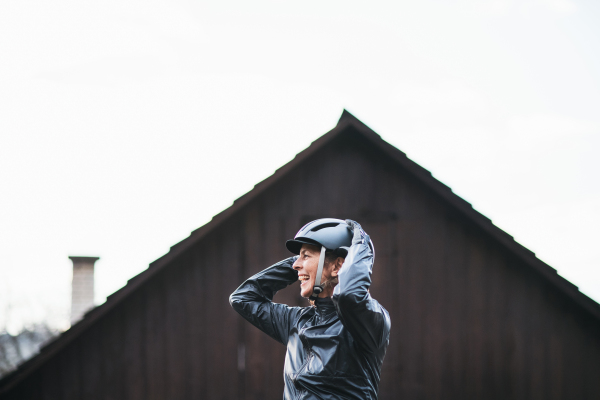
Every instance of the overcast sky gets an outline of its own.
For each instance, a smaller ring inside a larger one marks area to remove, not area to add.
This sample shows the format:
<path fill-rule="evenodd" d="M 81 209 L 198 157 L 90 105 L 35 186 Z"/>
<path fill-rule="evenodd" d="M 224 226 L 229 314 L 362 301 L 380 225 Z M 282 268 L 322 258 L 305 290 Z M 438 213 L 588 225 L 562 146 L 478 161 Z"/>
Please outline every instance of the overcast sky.
<path fill-rule="evenodd" d="M 0 329 L 8 323 L 12 330 L 45 317 L 58 326 L 68 326 L 71 270 L 69 255 L 101 256 L 96 269 L 97 304 L 178 242 L 334 126 L 344 107 L 439 179 L 591 297 L 600 302 L 600 158 L 600 2 L 567 0 L 411 1 L 214 1 L 100 1 L 0 1 Z"/>

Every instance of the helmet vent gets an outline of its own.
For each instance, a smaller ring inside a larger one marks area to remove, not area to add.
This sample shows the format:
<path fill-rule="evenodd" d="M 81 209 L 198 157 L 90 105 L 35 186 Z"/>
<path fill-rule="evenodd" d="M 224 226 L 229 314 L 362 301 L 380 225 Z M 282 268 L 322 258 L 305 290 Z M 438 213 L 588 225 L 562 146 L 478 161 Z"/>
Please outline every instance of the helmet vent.
<path fill-rule="evenodd" d="M 318 226 L 310 230 L 313 232 L 318 231 L 325 228 L 338 226 L 340 224 L 336 222 L 334 223 L 326 223 Z"/>

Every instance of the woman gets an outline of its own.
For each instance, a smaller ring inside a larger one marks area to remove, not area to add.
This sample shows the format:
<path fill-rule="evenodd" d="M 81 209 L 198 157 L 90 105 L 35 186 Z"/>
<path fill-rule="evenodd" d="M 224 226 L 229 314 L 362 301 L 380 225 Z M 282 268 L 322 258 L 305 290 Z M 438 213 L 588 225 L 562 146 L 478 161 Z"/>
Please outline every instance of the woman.
<path fill-rule="evenodd" d="M 230 302 L 234 309 L 255 326 L 287 347 L 284 371 L 284 399 L 377 399 L 381 367 L 389 340 L 390 324 L 389 314 L 369 293 L 374 255 L 374 249 L 369 237 L 356 222 L 333 219 L 319 219 L 304 226 L 293 240 L 287 240 L 286 247 L 296 256 L 284 260 L 253 276 L 242 284 L 230 297 Z M 310 299 L 312 307 L 290 307 L 272 302 L 274 294 L 297 280 L 301 281 L 301 295 Z"/>

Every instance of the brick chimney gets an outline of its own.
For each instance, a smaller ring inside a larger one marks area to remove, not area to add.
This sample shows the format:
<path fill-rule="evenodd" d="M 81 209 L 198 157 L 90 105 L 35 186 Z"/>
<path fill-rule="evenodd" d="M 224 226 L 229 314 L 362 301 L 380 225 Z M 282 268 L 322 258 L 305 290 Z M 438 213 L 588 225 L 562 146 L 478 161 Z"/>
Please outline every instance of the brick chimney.
<path fill-rule="evenodd" d="M 72 297 L 71 308 L 71 324 L 73 325 L 82 318 L 85 313 L 94 307 L 94 264 L 100 257 L 91 257 L 69 256 L 73 263 Z"/>

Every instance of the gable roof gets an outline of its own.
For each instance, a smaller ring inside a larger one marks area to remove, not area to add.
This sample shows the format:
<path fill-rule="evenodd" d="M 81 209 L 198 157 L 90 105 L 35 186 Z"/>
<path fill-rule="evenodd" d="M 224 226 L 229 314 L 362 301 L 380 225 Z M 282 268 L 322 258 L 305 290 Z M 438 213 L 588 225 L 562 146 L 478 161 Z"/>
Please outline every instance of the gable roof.
<path fill-rule="evenodd" d="M 557 274 L 557 271 L 535 257 L 535 254 L 518 243 L 509 235 L 497 227 L 487 218 L 472 208 L 470 204 L 452 192 L 450 188 L 434 178 L 430 172 L 409 159 L 404 153 L 385 141 L 377 134 L 345 109 L 336 126 L 330 131 L 316 140 L 307 148 L 298 154 L 289 162 L 275 171 L 273 175 L 260 182 L 250 191 L 234 201 L 233 205 L 213 217 L 210 222 L 192 232 L 189 237 L 171 247 L 168 253 L 151 263 L 147 269 L 129 280 L 125 286 L 108 297 L 105 303 L 88 312 L 83 319 L 45 346 L 40 353 L 0 380 L 0 394 L 8 390 L 36 370 L 54 355 L 74 340 L 103 316 L 119 305 L 122 301 L 169 264 L 201 240 L 208 234 L 266 190 L 282 179 L 304 161 L 333 140 L 350 132 L 357 133 L 386 155 L 401 168 L 409 173 L 465 218 L 485 232 L 511 253 L 542 276 L 558 290 L 576 303 L 582 308 L 600 320 L 600 305 L 579 291 L 577 287 Z"/>

